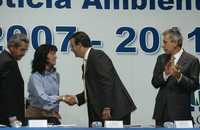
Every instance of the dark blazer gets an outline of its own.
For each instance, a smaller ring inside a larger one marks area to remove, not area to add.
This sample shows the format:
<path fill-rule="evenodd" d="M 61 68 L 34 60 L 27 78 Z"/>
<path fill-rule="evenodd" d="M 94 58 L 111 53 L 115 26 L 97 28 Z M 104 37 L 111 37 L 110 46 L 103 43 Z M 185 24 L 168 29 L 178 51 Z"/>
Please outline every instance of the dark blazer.
<path fill-rule="evenodd" d="M 91 105 L 87 106 L 92 108 L 100 117 L 100 114 L 105 107 L 110 107 L 112 110 L 112 118 L 115 119 L 119 119 L 128 114 L 129 114 L 136 109 L 136 107 L 132 99 L 128 93 L 125 87 L 121 81 L 115 69 L 111 60 L 110 59 L 103 51 L 99 50 L 91 49 L 87 61 L 87 65 L 86 69 L 85 80 L 87 95 L 87 101 Z M 77 95 L 79 105 L 85 103 L 84 94 L 83 92 Z M 89 117 L 90 115 L 91 114 L 89 110 Z"/>
<path fill-rule="evenodd" d="M 16 116 L 18 120 L 23 121 L 24 119 L 24 82 L 19 69 L 17 62 L 7 51 L 3 51 L 0 55 L 0 124 L 3 124 L 8 125 L 9 123 L 8 117 Z"/>
<path fill-rule="evenodd" d="M 199 75 L 200 69 L 199 60 L 195 57 L 188 53 L 184 51 L 183 52 L 177 64 L 181 66 L 181 70 L 182 76 L 181 80 L 179 82 L 175 79 L 176 78 L 171 76 L 166 80 L 168 81 L 164 81 L 163 74 L 165 68 L 164 67 L 166 63 L 170 58 L 171 57 L 165 54 L 158 56 L 156 65 L 155 66 L 152 81 L 152 83 L 155 88 L 159 88 L 158 94 L 156 98 L 156 101 L 154 111 L 153 118 L 158 121 L 163 121 L 163 122 L 167 120 L 171 121 L 178 120 L 191 120 L 192 118 L 190 110 L 191 98 L 191 94 L 196 90 L 199 88 Z"/>

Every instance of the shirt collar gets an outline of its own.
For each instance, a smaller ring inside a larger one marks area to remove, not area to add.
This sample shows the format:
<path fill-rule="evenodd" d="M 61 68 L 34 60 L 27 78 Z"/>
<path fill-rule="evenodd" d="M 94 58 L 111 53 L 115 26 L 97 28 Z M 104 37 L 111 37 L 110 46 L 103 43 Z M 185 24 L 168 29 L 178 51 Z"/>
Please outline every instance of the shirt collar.
<path fill-rule="evenodd" d="M 9 49 L 7 48 L 4 49 L 11 55 L 11 53 Z"/>
<path fill-rule="evenodd" d="M 181 56 L 183 52 L 183 50 L 182 48 L 179 52 L 174 55 L 174 57 L 176 62 L 177 64 L 177 62 Z"/>
<path fill-rule="evenodd" d="M 15 60 L 17 61 L 13 56 L 11 52 L 8 48 L 3 49 Z"/>
<path fill-rule="evenodd" d="M 89 54 L 89 53 L 91 49 L 91 47 L 89 48 L 88 49 L 85 54 L 84 56 L 84 60 L 87 61 Z"/>
<path fill-rule="evenodd" d="M 44 71 L 44 75 L 48 75 L 51 74 L 55 72 L 55 69 L 53 67 L 52 69 L 48 71 L 49 70 L 46 70 Z"/>

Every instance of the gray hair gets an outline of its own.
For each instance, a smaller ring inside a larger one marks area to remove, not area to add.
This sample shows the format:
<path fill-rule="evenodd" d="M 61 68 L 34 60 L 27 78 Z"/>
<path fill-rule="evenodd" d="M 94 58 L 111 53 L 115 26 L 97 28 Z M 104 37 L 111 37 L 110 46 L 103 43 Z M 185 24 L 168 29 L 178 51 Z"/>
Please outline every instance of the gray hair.
<path fill-rule="evenodd" d="M 21 46 L 22 41 L 23 42 L 27 44 L 29 43 L 29 40 L 25 34 L 19 33 L 17 33 L 13 35 L 8 41 L 7 47 L 9 48 L 15 46 L 13 47 L 17 47 Z"/>
<path fill-rule="evenodd" d="M 178 27 L 172 27 L 172 28 L 167 30 L 163 32 L 163 36 L 168 34 L 171 41 L 172 40 L 173 42 L 177 42 L 177 43 L 179 47 L 182 47 L 183 38 L 182 35 L 179 30 Z"/>

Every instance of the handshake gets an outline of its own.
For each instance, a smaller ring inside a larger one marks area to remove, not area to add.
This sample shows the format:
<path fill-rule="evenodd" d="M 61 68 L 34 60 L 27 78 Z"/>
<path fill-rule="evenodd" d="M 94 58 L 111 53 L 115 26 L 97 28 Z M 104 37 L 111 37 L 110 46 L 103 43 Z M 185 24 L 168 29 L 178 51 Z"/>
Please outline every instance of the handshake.
<path fill-rule="evenodd" d="M 77 104 L 77 101 L 76 96 L 70 95 L 62 95 L 64 96 L 60 96 L 59 95 L 58 100 L 64 102 L 69 105 L 73 105 Z"/>

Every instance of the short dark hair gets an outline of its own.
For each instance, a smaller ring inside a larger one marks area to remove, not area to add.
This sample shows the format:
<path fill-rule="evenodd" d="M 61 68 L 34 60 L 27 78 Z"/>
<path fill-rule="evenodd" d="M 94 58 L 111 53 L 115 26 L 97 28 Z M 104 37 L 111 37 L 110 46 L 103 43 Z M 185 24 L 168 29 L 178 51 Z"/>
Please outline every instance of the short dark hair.
<path fill-rule="evenodd" d="M 179 29 L 177 28 L 179 27 L 173 27 L 163 32 L 163 35 L 169 34 L 169 36 L 170 40 L 175 41 L 176 41 L 179 47 L 182 47 L 183 38 L 181 33 Z"/>
<path fill-rule="evenodd" d="M 57 47 L 55 45 L 43 44 L 39 46 L 36 50 L 34 54 L 34 57 L 32 63 L 32 73 L 37 72 L 41 73 L 39 74 L 44 74 L 46 65 L 47 63 L 47 56 L 50 51 L 58 52 L 57 51 Z M 54 70 L 56 69 L 54 68 L 53 68 Z"/>
<path fill-rule="evenodd" d="M 28 44 L 29 43 L 29 39 L 27 38 L 26 34 L 21 33 L 17 33 L 13 35 L 8 41 L 7 47 L 9 48 L 12 47 L 17 47 L 21 46 L 21 43 L 24 42 Z"/>
<path fill-rule="evenodd" d="M 72 38 L 76 41 L 75 42 L 76 45 L 80 44 L 84 47 L 91 47 L 91 41 L 88 35 L 84 32 L 83 32 L 79 31 L 81 32 L 77 32 L 73 34 L 70 38 L 71 40 Z"/>

